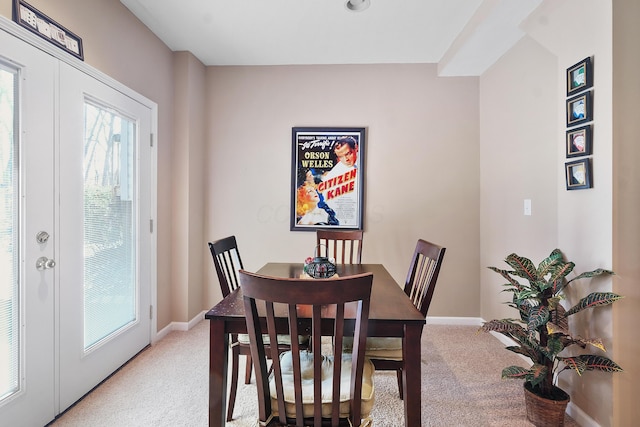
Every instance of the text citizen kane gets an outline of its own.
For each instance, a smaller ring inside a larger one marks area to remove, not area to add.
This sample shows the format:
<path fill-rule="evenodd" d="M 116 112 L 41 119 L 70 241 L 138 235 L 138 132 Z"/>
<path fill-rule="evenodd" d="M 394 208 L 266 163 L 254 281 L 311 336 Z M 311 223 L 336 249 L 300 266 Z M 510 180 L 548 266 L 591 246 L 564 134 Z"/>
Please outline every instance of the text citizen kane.
<path fill-rule="evenodd" d="M 346 193 L 353 192 L 355 188 L 355 180 L 357 172 L 357 168 L 338 176 L 318 183 L 318 191 L 325 193 L 326 200 L 329 200 Z"/>

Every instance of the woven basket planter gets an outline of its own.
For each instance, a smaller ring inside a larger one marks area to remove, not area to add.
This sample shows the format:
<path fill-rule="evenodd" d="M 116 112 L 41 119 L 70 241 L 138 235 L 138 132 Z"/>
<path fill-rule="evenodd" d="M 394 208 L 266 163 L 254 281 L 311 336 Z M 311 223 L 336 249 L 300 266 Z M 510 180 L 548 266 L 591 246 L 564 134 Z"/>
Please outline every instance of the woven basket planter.
<path fill-rule="evenodd" d="M 531 392 L 525 383 L 524 389 L 526 409 L 527 419 L 537 427 L 560 427 L 564 426 L 565 411 L 570 399 L 568 394 L 554 386 L 554 392 L 566 398 L 559 400 L 554 400 L 541 397 Z"/>

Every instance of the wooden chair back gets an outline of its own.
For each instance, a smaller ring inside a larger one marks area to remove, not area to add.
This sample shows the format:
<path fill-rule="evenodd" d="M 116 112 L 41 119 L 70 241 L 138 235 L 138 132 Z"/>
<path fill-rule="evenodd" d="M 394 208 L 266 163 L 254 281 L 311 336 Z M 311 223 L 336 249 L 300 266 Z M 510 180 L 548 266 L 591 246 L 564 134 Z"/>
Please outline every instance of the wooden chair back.
<path fill-rule="evenodd" d="M 235 236 L 231 236 L 208 243 L 221 288 L 222 296 L 225 297 L 239 287 L 238 271 L 244 268 L 242 263 Z"/>
<path fill-rule="evenodd" d="M 336 264 L 361 264 L 362 252 L 363 234 L 363 230 L 317 230 L 316 234 L 317 238 L 318 251 L 321 256 L 334 257 Z"/>
<path fill-rule="evenodd" d="M 349 418 L 352 425 L 360 425 L 362 386 L 370 297 L 373 275 L 369 273 L 337 279 L 293 279 L 269 277 L 243 271 L 239 273 L 243 293 L 247 326 L 255 369 L 259 401 L 259 418 L 261 425 L 311 425 L 320 426 L 323 422 L 328 423 L 328 417 L 322 418 L 322 381 L 313 381 L 312 415 L 307 402 L 304 410 L 302 397 L 303 379 L 308 382 L 309 372 L 301 373 L 301 349 L 296 340 L 292 340 L 290 352 L 293 366 L 294 402 L 295 414 L 291 414 L 291 402 L 286 409 L 282 377 L 282 361 L 277 352 L 272 351 L 271 357 L 277 407 L 273 409 L 265 348 L 263 344 L 263 334 L 268 334 L 272 343 L 276 338 L 276 317 L 288 317 L 288 332 L 292 337 L 304 332 L 298 330 L 299 319 L 311 319 L 311 328 L 313 356 L 313 378 L 320 378 L 323 364 L 321 335 L 330 336 L 327 330 L 321 330 L 321 318 L 334 319 L 332 350 L 334 365 L 332 383 L 330 426 L 338 426 L 346 420 L 340 420 L 340 375 L 342 368 L 343 339 L 346 331 L 348 335 L 353 331 L 354 345 L 351 361 L 350 402 Z M 354 324 L 344 319 L 356 319 Z M 308 352 L 303 352 L 303 357 L 308 358 Z"/>
<path fill-rule="evenodd" d="M 240 284 L 238 272 L 244 268 L 235 236 L 231 236 L 208 243 L 220 285 L 223 298 L 238 288 Z M 251 350 L 246 338 L 246 334 L 239 334 L 231 333 L 230 339 L 232 354 L 231 383 L 227 415 L 227 421 L 232 421 L 237 391 L 239 364 L 239 355 L 246 356 L 245 377 L 245 384 L 249 384 L 252 376 L 252 367 Z M 276 345 L 266 345 L 269 350 L 272 346 L 275 352 L 281 353 L 290 349 L 290 337 L 280 336 Z M 300 348 L 307 348 L 308 337 L 299 337 Z"/>
<path fill-rule="evenodd" d="M 445 252 L 446 248 L 437 245 L 421 239 L 419 239 L 415 248 L 410 267 L 405 283 L 404 290 L 411 300 L 416 308 L 426 317 L 431 302 Z"/>
<path fill-rule="evenodd" d="M 239 281 L 238 272 L 243 266 L 235 236 L 231 236 L 208 243 L 213 260 L 223 298 L 239 287 Z M 239 364 L 239 357 L 241 354 L 246 356 L 245 376 L 245 384 L 249 384 L 251 378 L 252 366 L 249 346 L 238 341 L 238 334 L 233 333 L 230 337 L 230 344 L 232 351 L 231 385 L 230 389 L 227 413 L 227 421 L 232 421 L 237 391 Z"/>

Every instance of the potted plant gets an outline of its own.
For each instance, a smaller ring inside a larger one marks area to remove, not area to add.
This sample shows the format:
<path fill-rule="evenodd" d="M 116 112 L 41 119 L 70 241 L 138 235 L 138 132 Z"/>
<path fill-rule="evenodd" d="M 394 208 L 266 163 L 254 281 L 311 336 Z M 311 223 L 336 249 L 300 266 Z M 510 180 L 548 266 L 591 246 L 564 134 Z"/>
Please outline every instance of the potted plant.
<path fill-rule="evenodd" d="M 613 372 L 623 371 L 621 367 L 607 357 L 597 354 L 570 354 L 566 349 L 573 346 L 582 348 L 593 347 L 605 351 L 602 340 L 597 338 L 572 337 L 568 325 L 568 317 L 583 310 L 611 304 L 622 297 L 612 292 L 594 292 L 581 299 L 575 306 L 565 309 L 560 303 L 568 286 L 579 280 L 602 275 L 613 275 L 613 271 L 598 269 L 580 274 L 570 279 L 566 279 L 576 265 L 572 262 L 565 262 L 560 250 L 556 249 L 536 267 L 529 259 L 512 254 L 504 260 L 513 270 L 505 270 L 494 267 L 488 267 L 508 280 L 504 290 L 513 293 L 512 301 L 508 304 L 518 311 L 519 319 L 492 320 L 483 324 L 481 331 L 500 333 L 514 341 L 516 345 L 508 346 L 508 350 L 531 359 L 532 367 L 509 366 L 502 371 L 502 378 L 520 379 L 524 381 L 527 418 L 536 425 L 563 425 L 566 406 L 569 401 L 569 395 L 555 385 L 559 373 L 566 370 L 573 370 L 579 375 L 590 370 Z"/>

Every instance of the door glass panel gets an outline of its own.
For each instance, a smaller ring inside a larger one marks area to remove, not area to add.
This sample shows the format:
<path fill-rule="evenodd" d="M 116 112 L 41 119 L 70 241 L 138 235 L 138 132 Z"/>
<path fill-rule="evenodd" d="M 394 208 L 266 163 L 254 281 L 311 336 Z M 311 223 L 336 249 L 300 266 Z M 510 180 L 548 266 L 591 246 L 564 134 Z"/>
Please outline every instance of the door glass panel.
<path fill-rule="evenodd" d="M 19 390 L 19 345 L 20 341 L 19 328 L 19 253 L 18 240 L 19 234 L 18 173 L 17 120 L 17 83 L 16 72 L 3 67 L 0 62 L 0 272 L 0 341 L 0 401 Z"/>
<path fill-rule="evenodd" d="M 88 100 L 85 103 L 84 173 L 84 344 L 86 350 L 137 320 L 136 253 L 136 231 L 135 227 L 136 195 L 135 171 L 136 123 L 113 110 Z"/>

